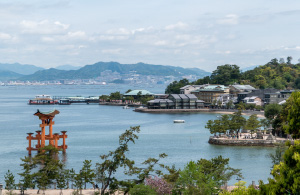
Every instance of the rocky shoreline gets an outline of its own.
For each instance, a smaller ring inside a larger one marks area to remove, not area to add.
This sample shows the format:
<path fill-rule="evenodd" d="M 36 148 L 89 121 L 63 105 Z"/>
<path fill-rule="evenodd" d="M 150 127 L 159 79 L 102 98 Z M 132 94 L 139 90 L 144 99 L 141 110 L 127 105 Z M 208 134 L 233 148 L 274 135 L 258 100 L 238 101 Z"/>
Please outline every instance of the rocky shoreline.
<path fill-rule="evenodd" d="M 289 141 L 291 140 L 281 138 L 281 139 L 241 139 L 219 138 L 212 136 L 209 139 L 208 143 L 216 145 L 236 146 L 257 146 L 272 147 L 276 146 L 281 143 L 286 143 L 284 142 Z M 293 141 L 291 141 L 292 143 L 293 145 Z"/>

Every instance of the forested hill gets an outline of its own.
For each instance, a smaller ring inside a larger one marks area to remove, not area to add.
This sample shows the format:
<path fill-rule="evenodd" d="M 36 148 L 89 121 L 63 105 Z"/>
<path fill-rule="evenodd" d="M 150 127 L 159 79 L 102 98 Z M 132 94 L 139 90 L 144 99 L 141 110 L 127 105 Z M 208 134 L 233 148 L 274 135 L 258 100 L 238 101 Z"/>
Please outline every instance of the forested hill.
<path fill-rule="evenodd" d="M 239 66 L 226 64 L 227 65 L 218 66 L 217 69 L 212 72 L 211 76 L 207 76 L 194 82 L 190 83 L 186 80 L 176 81 L 170 84 L 166 89 L 166 93 L 179 93 L 179 88 L 188 84 L 194 84 L 198 85 L 210 83 L 211 84 L 217 84 L 228 85 L 236 83 L 243 84 L 249 84 L 256 88 L 264 89 L 265 88 L 288 89 L 300 89 L 300 63 L 294 64 L 291 63 L 292 58 L 288 56 L 286 64 L 283 59 L 279 60 L 275 58 L 266 64 L 257 67 L 252 70 L 250 70 L 243 72 L 240 70 Z"/>
<path fill-rule="evenodd" d="M 31 75 L 26 76 L 19 78 L 22 80 L 45 80 L 68 79 L 87 79 L 99 77 L 102 71 L 110 70 L 113 72 L 117 72 L 121 74 L 127 74 L 131 71 L 136 71 L 136 74 L 146 75 L 167 76 L 175 76 L 192 75 L 196 75 L 200 77 L 206 76 L 211 74 L 210 73 L 200 69 L 196 68 L 191 69 L 179 67 L 158 65 L 154 65 L 141 63 L 133 64 L 121 64 L 117 62 L 99 62 L 92 65 L 87 65 L 83 67 L 78 70 L 71 70 L 69 71 L 53 69 L 43 70 L 37 72 Z"/>

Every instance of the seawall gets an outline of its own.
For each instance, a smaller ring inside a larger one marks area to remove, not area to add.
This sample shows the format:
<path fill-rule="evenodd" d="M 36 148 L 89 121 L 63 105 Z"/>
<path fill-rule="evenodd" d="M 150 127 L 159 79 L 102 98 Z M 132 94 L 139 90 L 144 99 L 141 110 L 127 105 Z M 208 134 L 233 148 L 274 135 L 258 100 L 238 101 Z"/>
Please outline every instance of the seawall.
<path fill-rule="evenodd" d="M 141 108 L 137 108 L 133 111 L 139 112 L 150 113 L 187 113 L 185 112 L 191 113 L 195 112 L 212 113 L 231 114 L 238 111 L 239 110 L 227 109 L 189 109 L 155 109 Z M 260 117 L 264 117 L 264 112 L 262 111 L 253 111 L 245 110 L 241 112 L 246 115 L 256 114 Z"/>
<path fill-rule="evenodd" d="M 283 143 L 287 141 L 288 140 L 272 140 L 254 139 L 245 139 L 247 140 L 239 139 L 235 139 L 217 138 L 216 138 L 212 136 L 209 139 L 208 143 L 216 145 L 236 146 L 259 146 L 272 147 L 278 145 L 279 143 Z"/>

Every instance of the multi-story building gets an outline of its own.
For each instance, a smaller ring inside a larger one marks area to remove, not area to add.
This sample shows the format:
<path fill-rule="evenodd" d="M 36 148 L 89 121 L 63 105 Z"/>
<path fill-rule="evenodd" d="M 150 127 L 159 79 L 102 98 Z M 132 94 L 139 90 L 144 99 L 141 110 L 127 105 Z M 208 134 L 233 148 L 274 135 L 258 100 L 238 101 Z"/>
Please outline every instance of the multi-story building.
<path fill-rule="evenodd" d="M 196 96 L 192 94 L 170 94 L 168 97 L 168 99 L 156 99 L 148 101 L 147 106 L 150 109 L 192 109 L 203 108 L 204 106 L 203 101 L 199 100 L 198 100 Z"/>
<path fill-rule="evenodd" d="M 243 99 L 243 102 L 247 104 L 255 104 L 257 106 L 262 106 L 263 104 L 262 99 L 256 96 L 251 96 L 253 97 L 247 97 Z"/>
<path fill-rule="evenodd" d="M 215 101 L 217 101 L 218 97 L 221 95 L 225 94 L 229 94 L 229 87 L 222 85 L 206 85 L 208 86 L 204 86 L 199 89 L 192 91 L 191 94 L 194 94 L 199 100 L 203 100 L 206 107 L 210 105 Z"/>
<path fill-rule="evenodd" d="M 180 88 L 180 94 L 191 94 L 192 91 L 199 89 L 202 87 L 207 86 L 208 84 L 206 85 L 187 85 L 183 87 Z"/>
<path fill-rule="evenodd" d="M 264 103 L 267 104 L 277 104 L 288 99 L 291 95 L 294 90 L 284 90 L 282 91 L 278 91 L 274 93 L 265 93 L 264 98 Z"/>
<path fill-rule="evenodd" d="M 263 101 L 261 102 L 265 102 L 265 94 L 269 94 L 278 92 L 280 90 L 274 89 L 256 89 L 251 92 L 247 92 L 239 93 L 238 96 L 237 101 L 240 102 L 244 99 L 244 98 L 249 97 L 255 96 L 260 98 Z"/>
<path fill-rule="evenodd" d="M 230 94 L 236 97 L 238 97 L 236 96 L 240 93 L 247 92 L 251 92 L 256 89 L 250 85 L 242 85 L 234 84 L 236 85 L 231 85 L 229 86 Z"/>

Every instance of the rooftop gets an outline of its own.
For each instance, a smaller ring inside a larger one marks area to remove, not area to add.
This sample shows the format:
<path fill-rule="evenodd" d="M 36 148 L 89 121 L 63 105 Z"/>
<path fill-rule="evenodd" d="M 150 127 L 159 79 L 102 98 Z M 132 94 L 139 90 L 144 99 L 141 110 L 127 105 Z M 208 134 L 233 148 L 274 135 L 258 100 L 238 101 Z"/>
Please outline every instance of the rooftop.
<path fill-rule="evenodd" d="M 250 85 L 231 85 L 235 88 L 241 90 L 254 90 L 255 88 Z"/>
<path fill-rule="evenodd" d="M 135 96 L 139 94 L 137 93 L 142 93 L 139 95 L 154 95 L 154 94 L 146 90 L 133 90 L 129 92 L 123 95 L 126 96 Z"/>

